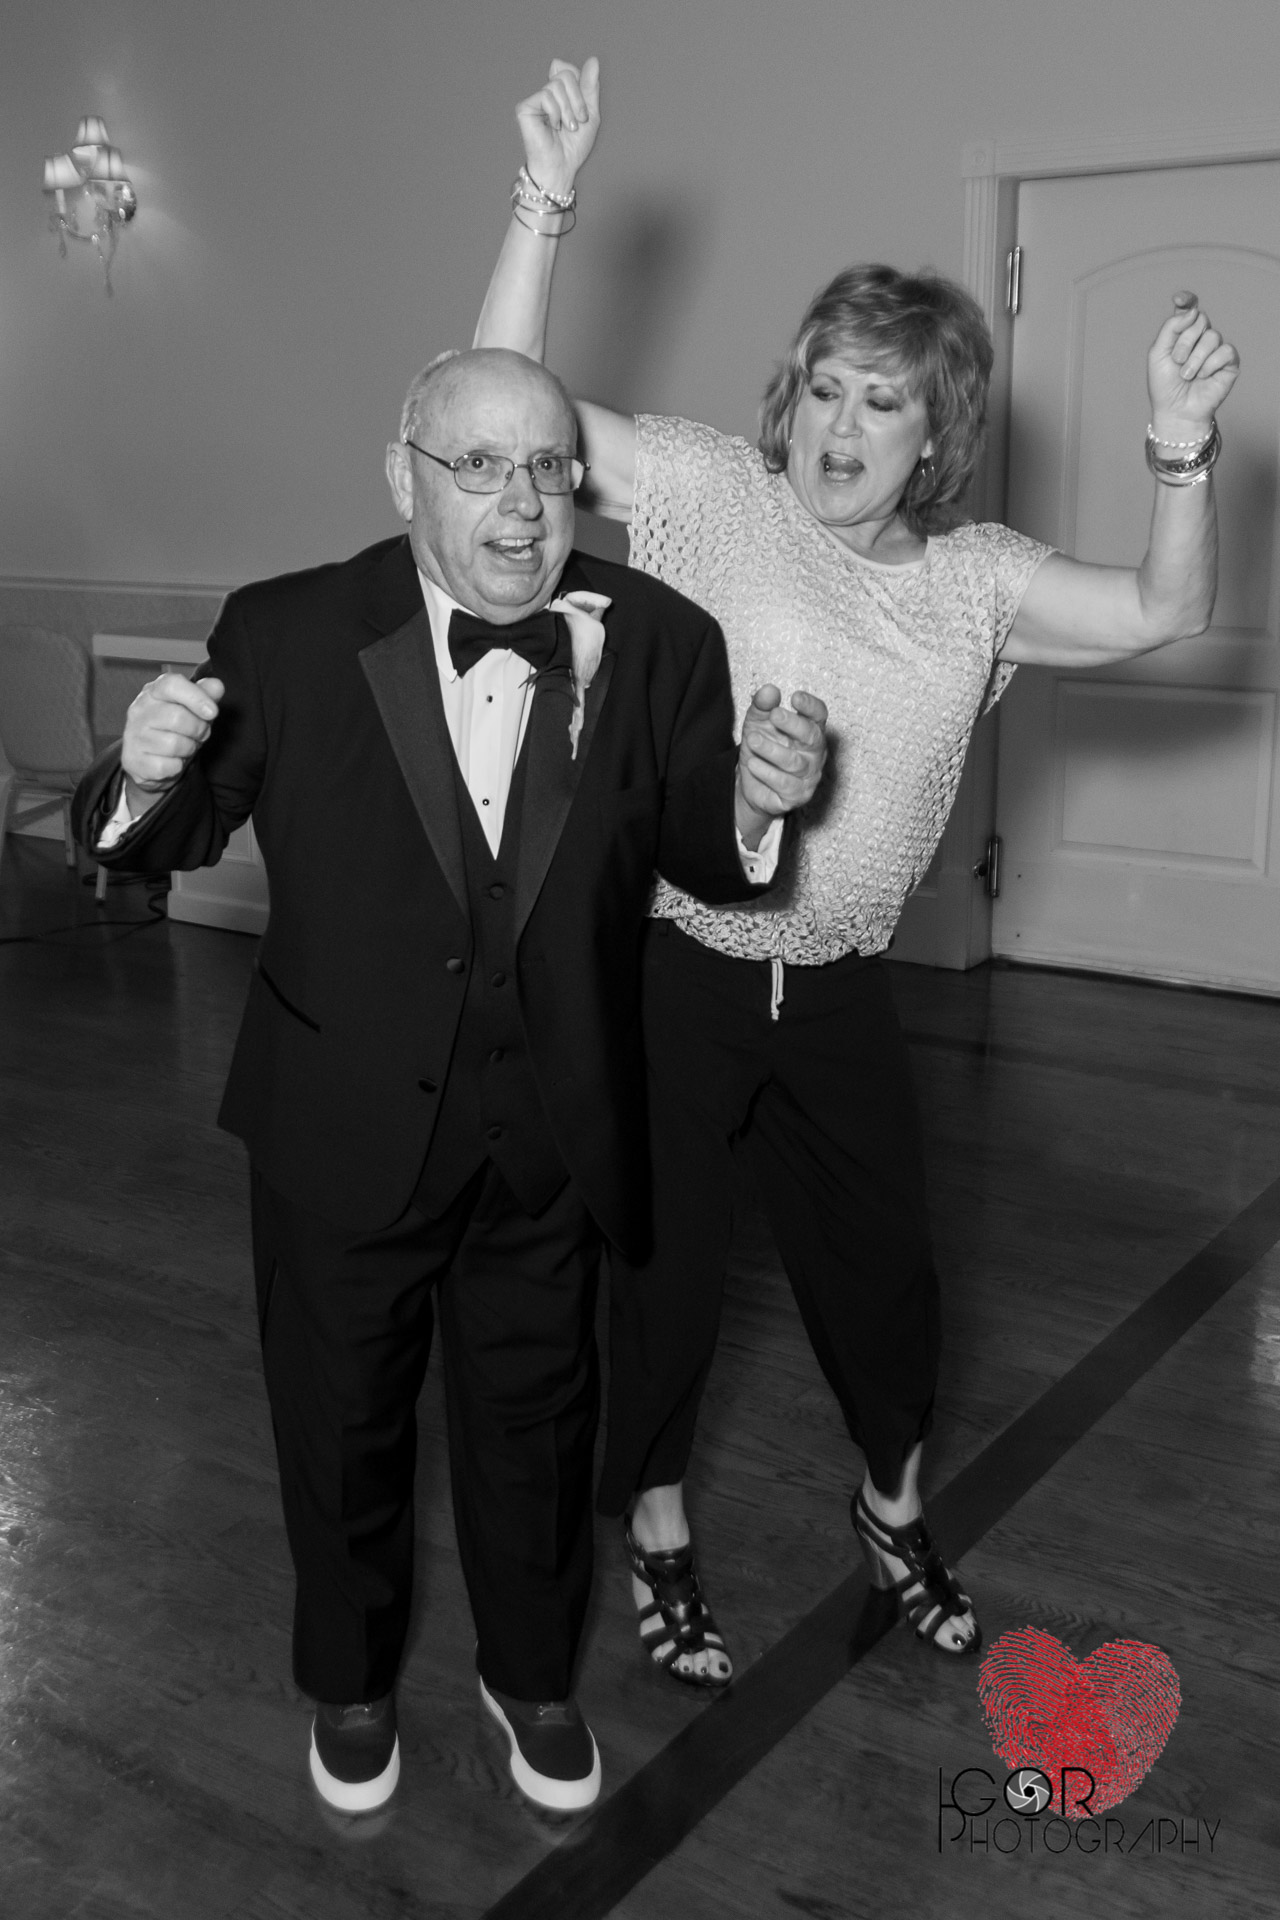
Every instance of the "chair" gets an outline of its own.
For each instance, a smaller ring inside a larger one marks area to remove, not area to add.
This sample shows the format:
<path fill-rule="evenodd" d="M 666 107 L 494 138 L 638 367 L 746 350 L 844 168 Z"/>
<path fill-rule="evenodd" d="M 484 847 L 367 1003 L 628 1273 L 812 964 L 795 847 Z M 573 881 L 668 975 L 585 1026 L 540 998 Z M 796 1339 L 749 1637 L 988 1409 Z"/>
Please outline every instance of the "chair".
<path fill-rule="evenodd" d="M 79 779 L 96 757 L 90 714 L 90 660 L 86 652 L 65 635 L 31 626 L 14 625 L 0 628 L 0 744 L 12 770 L 0 801 L 0 862 L 9 830 L 61 812 L 68 867 L 76 865 L 75 845 L 71 829 L 71 799 Z M 105 895 L 107 869 L 98 868 L 95 892 L 99 902 Z"/>

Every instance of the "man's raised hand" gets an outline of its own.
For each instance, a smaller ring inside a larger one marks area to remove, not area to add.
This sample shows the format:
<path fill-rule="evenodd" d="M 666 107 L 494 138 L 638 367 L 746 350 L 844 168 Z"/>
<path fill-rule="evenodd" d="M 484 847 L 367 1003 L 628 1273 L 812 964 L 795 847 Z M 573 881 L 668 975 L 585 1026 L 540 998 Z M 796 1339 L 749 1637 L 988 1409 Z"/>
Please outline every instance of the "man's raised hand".
<path fill-rule="evenodd" d="M 225 690 L 222 682 L 213 678 L 195 681 L 172 671 L 147 684 L 129 707 L 122 744 L 121 763 L 127 781 L 130 801 L 135 811 L 144 811 L 182 776 L 189 762 L 209 736 Z"/>
<path fill-rule="evenodd" d="M 816 791 L 826 762 L 825 730 L 827 707 L 817 696 L 801 691 L 793 694 L 791 708 L 783 707 L 780 689 L 767 683 L 756 691 L 744 719 L 739 756 L 736 804 L 737 827 L 747 847 L 756 847 L 772 819 L 806 805 Z"/>
<path fill-rule="evenodd" d="M 552 61 L 548 83 L 517 106 L 516 113 L 524 143 L 527 169 L 539 187 L 560 197 L 569 194 L 578 171 L 590 153 L 599 130 L 599 61 L 593 56 L 584 61 L 581 69 L 561 60 Z"/>

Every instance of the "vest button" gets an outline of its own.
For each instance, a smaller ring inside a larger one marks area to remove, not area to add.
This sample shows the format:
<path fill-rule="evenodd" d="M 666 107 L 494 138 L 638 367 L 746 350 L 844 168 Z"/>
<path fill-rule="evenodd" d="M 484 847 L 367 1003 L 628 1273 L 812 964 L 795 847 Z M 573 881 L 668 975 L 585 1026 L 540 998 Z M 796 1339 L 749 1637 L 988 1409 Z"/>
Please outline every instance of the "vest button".
<path fill-rule="evenodd" d="M 452 957 L 447 960 L 445 964 L 448 971 L 452 974 L 461 974 L 465 969 L 465 963 L 463 959 L 456 957 Z"/>
<path fill-rule="evenodd" d="M 499 1126 L 495 1125 L 487 1128 L 487 1138 L 492 1141 L 498 1141 L 502 1136 L 503 1129 Z"/>
<path fill-rule="evenodd" d="M 505 897 L 506 889 L 504 883 L 495 883 L 487 889 L 488 895 L 491 899 L 496 901 Z"/>
<path fill-rule="evenodd" d="M 492 977 L 491 983 L 494 988 L 500 988 L 506 984 L 507 975 L 502 971 L 497 971 Z"/>
<path fill-rule="evenodd" d="M 426 1079 L 420 1079 L 418 1083 L 420 1089 L 426 1093 L 434 1093 L 437 1089 L 437 1083 Z"/>
<path fill-rule="evenodd" d="M 504 1059 L 505 1056 L 503 1048 L 497 1048 L 492 1051 L 489 1056 L 489 1060 L 491 1064 L 500 1064 Z"/>

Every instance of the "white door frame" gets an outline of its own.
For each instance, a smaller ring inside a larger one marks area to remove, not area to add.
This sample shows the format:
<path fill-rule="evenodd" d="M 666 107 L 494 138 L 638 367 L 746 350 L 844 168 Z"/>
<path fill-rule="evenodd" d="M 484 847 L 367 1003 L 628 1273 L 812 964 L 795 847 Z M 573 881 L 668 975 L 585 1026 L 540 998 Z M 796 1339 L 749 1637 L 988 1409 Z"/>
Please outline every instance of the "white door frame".
<path fill-rule="evenodd" d="M 1012 320 L 1006 309 L 1006 261 L 1016 241 L 1018 184 L 1028 179 L 1280 159 L 1280 115 L 1262 121 L 1209 124 L 1198 129 L 1136 130 L 1117 134 L 1076 131 L 1043 137 L 989 138 L 965 144 L 961 158 L 965 202 L 961 282 L 981 306 L 995 344 L 987 449 L 970 492 L 970 508 L 979 520 L 1003 520 L 1006 511 L 1007 455 L 1012 353 Z M 995 818 L 996 729 L 989 723 L 975 733 L 969 761 L 943 847 L 944 865 L 967 859 Z M 974 885 L 963 957 L 950 963 L 971 967 L 990 956 L 990 902 Z"/>
<path fill-rule="evenodd" d="M 1004 512 L 1012 323 L 1005 306 L 1006 259 L 1017 237 L 1017 186 L 1028 179 L 1280 159 L 1280 119 L 1279 115 L 1262 122 L 1213 125 L 1194 131 L 1137 131 L 1120 134 L 1069 133 L 1042 138 L 990 139 L 968 143 L 962 150 L 965 204 L 961 282 L 974 296 L 983 310 L 997 350 L 991 385 L 991 414 L 987 456 L 974 482 L 973 505 L 977 517 L 999 519 Z"/>

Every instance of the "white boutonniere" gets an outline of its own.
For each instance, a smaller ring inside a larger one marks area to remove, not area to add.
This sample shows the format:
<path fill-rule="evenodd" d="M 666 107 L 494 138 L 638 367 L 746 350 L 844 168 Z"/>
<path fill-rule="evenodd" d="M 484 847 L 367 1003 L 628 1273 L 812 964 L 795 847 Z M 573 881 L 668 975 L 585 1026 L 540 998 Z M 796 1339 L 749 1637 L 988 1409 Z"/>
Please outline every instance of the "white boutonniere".
<path fill-rule="evenodd" d="M 589 591 L 577 591 L 551 601 L 549 610 L 563 615 L 569 625 L 572 653 L 572 685 L 574 705 L 569 727 L 571 757 L 575 759 L 585 715 L 585 696 L 597 673 L 604 645 L 605 633 L 601 617 L 611 604 L 611 598 Z"/>

